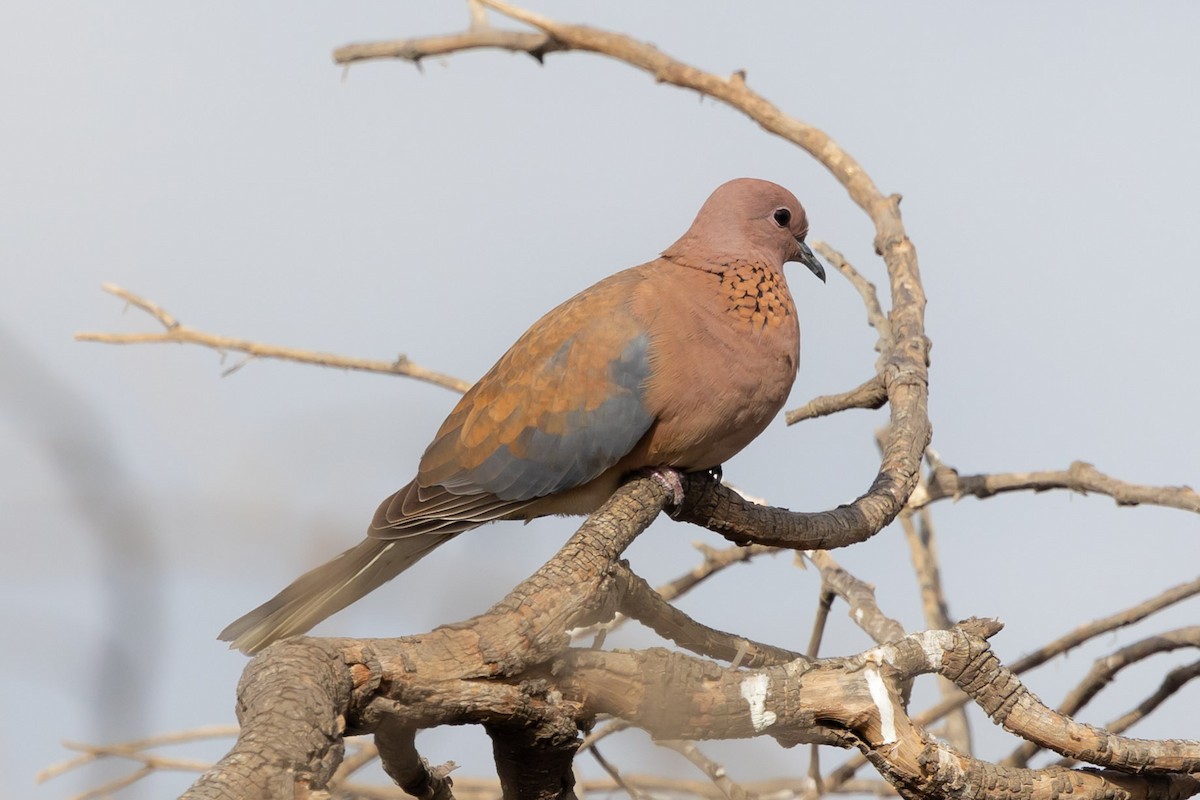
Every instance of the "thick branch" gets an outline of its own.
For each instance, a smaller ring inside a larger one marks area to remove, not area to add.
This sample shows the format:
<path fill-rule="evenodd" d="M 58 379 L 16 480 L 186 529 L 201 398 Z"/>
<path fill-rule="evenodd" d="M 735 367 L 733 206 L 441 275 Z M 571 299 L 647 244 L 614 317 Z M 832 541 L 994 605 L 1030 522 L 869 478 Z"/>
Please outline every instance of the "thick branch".
<path fill-rule="evenodd" d="M 1200 579 L 1170 588 L 1158 595 L 1127 609 L 1080 626 L 1059 638 L 1013 662 L 1008 668 L 1013 674 L 1020 675 L 1099 636 L 1136 623 L 1159 611 L 1200 594 Z M 919 725 L 929 725 L 971 701 L 967 695 L 954 698 L 949 698 L 918 714 L 913 720 Z M 853 776 L 867 761 L 856 755 L 826 777 L 826 789 L 837 789 Z"/>
<path fill-rule="evenodd" d="M 377 752 L 385 772 L 407 794 L 420 800 L 449 800 L 453 799 L 452 784 L 448 777 L 453 765 L 432 766 L 417 752 L 415 744 L 416 729 L 395 719 L 383 721 L 375 733 Z"/>
<path fill-rule="evenodd" d="M 626 484 L 576 532 L 556 556 L 483 615 L 418 636 L 384 640 L 290 639 L 274 644 L 252 659 L 239 686 L 239 718 L 243 730 L 234 749 L 195 784 L 185 798 L 290 797 L 296 787 L 324 789 L 341 759 L 343 734 L 373 732 L 384 726 L 388 752 L 396 753 L 396 775 L 416 776 L 415 752 L 406 752 L 403 738 L 390 733 L 440 724 L 532 725 L 561 731 L 563 710 L 528 702 L 536 687 L 523 689 L 499 682 L 480 682 L 480 678 L 505 678 L 552 657 L 568 644 L 567 629 L 613 613 L 609 589 L 609 567 L 659 513 L 668 496 L 660 483 L 645 478 Z M 454 723 L 446 719 L 444 712 L 421 701 L 431 689 L 421 682 L 460 684 L 466 695 L 457 698 Z"/>
<path fill-rule="evenodd" d="M 717 573 L 734 564 L 746 562 L 759 555 L 766 554 L 776 554 L 782 551 L 778 548 L 757 545 L 745 546 L 733 546 L 718 550 L 699 543 L 697 547 L 704 555 L 703 561 L 698 565 L 679 577 L 653 590 L 662 600 L 668 603 L 686 593 Z M 571 631 L 572 642 L 586 637 L 604 636 L 621 626 L 628 618 L 623 614 L 618 613 L 611 621 L 599 623 Z"/>
<path fill-rule="evenodd" d="M 993 633 L 999 626 L 974 620 L 961 629 L 916 634 L 853 657 L 811 663 L 801 660 L 757 670 L 737 669 L 658 648 L 640 652 L 562 651 L 540 666 L 529 660 L 532 650 L 507 656 L 505 663 L 529 665 L 522 675 L 498 672 L 487 665 L 495 653 L 486 645 L 475 648 L 473 666 L 465 664 L 461 653 L 449 659 L 454 670 L 432 670 L 429 651 L 442 652 L 454 637 L 471 631 L 478 642 L 492 642 L 487 629 L 498 621 L 491 611 L 476 620 L 415 637 L 392 640 L 291 640 L 270 647 L 253 660 L 241 687 L 243 711 L 243 737 L 222 765 L 242 763 L 244 742 L 267 741 L 280 723 L 275 705 L 294 691 L 278 684 L 285 676 L 289 686 L 324 687 L 306 691 L 305 703 L 321 702 L 316 718 L 347 721 L 348 729 L 481 723 L 516 736 L 521 750 L 549 747 L 560 754 L 574 746 L 573 727 L 606 713 L 626 719 L 662 738 L 732 738 L 768 735 L 786 745 L 811 742 L 857 747 L 905 795 L 1051 798 L 1052 787 L 1068 785 L 1075 796 L 1102 798 L 1121 788 L 1149 798 L 1168 788 L 1180 798 L 1200 791 L 1200 781 L 1180 775 L 1168 778 L 1053 769 L 1029 770 L 988 766 L 941 744 L 907 717 L 897 687 L 920 674 L 936 672 L 954 680 L 999 723 L 1061 753 L 1135 773 L 1200 771 L 1200 742 L 1148 742 L 1120 737 L 1080 724 L 1049 711 L 996 660 L 986 642 L 968 630 Z M 292 767 L 285 776 L 262 776 L 257 785 L 280 788 L 298 783 L 297 775 L 319 788 L 319 777 L 293 758 L 278 762 Z M 540 772 L 538 796 L 553 796 L 566 786 L 552 777 L 566 774 L 558 767 Z M 340 752 L 340 737 L 334 729 L 326 747 L 307 745 L 312 753 Z M 510 759 L 517 773 L 529 779 L 527 755 Z M 555 731 L 548 744 L 537 731 Z M 646 487 L 640 481 L 626 498 Z"/>
<path fill-rule="evenodd" d="M 303 797 L 311 789 L 325 788 L 343 757 L 345 726 L 343 710 L 352 704 L 353 676 L 339 650 L 329 642 L 285 641 L 270 648 L 271 658 L 251 660 L 239 684 L 237 713 L 241 729 L 234 749 L 198 779 L 184 798 Z"/>

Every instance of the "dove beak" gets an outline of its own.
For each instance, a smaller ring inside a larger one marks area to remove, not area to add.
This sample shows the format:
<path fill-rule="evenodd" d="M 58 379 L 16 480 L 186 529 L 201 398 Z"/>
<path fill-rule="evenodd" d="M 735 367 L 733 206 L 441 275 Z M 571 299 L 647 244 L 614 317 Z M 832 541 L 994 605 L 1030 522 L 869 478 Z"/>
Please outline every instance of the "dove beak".
<path fill-rule="evenodd" d="M 824 283 L 826 282 L 826 275 L 823 267 L 807 244 L 797 239 L 799 254 L 795 260 L 803 264 L 817 277 Z"/>

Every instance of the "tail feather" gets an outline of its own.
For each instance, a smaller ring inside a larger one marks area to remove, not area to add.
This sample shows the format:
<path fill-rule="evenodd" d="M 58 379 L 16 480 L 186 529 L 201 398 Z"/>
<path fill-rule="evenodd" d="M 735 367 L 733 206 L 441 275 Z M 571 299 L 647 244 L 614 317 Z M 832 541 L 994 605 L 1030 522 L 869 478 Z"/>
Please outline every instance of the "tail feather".
<path fill-rule="evenodd" d="M 276 640 L 306 632 L 319 622 L 359 599 L 398 575 L 428 553 L 457 534 L 460 530 L 385 540 L 368 538 L 331 561 L 304 574 L 262 605 L 239 618 L 224 629 L 218 638 L 247 654 L 254 654 Z"/>

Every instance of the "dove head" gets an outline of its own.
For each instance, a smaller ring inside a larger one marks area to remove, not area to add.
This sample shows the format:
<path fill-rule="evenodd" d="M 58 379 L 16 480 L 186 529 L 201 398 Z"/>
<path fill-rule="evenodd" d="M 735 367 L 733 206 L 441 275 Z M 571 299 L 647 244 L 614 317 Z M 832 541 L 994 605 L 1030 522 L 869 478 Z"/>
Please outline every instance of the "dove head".
<path fill-rule="evenodd" d="M 712 271 L 720 271 L 734 260 L 763 262 L 780 270 L 786 262 L 801 262 L 824 282 L 824 270 L 804 241 L 808 231 L 808 221 L 804 209 L 792 193 L 779 185 L 763 180 L 742 178 L 730 181 L 718 187 L 703 205 L 686 233 L 662 253 L 665 258 L 684 265 Z"/>

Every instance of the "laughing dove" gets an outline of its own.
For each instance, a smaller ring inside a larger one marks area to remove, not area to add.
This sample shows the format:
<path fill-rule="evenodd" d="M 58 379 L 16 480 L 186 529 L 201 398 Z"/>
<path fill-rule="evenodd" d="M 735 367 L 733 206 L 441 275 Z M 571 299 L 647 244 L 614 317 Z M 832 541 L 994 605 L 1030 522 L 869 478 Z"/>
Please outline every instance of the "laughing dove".
<path fill-rule="evenodd" d="M 381 503 L 363 542 L 297 579 L 274 598 L 229 625 L 219 636 L 249 654 L 278 639 L 301 633 L 399 574 L 449 538 L 493 520 L 590 513 L 603 503 L 630 472 L 665 466 L 686 472 L 714 469 L 748 445 L 768 424 L 786 401 L 796 374 L 799 352 L 798 317 L 782 271 L 785 262 L 801 262 L 824 282 L 824 271 L 804 241 L 809 228 L 804 209 L 788 190 L 763 180 L 737 179 L 720 186 L 703 205 L 689 230 L 657 259 L 606 278 L 563 303 L 538 320 L 460 400 L 424 452 L 415 479 Z"/>

